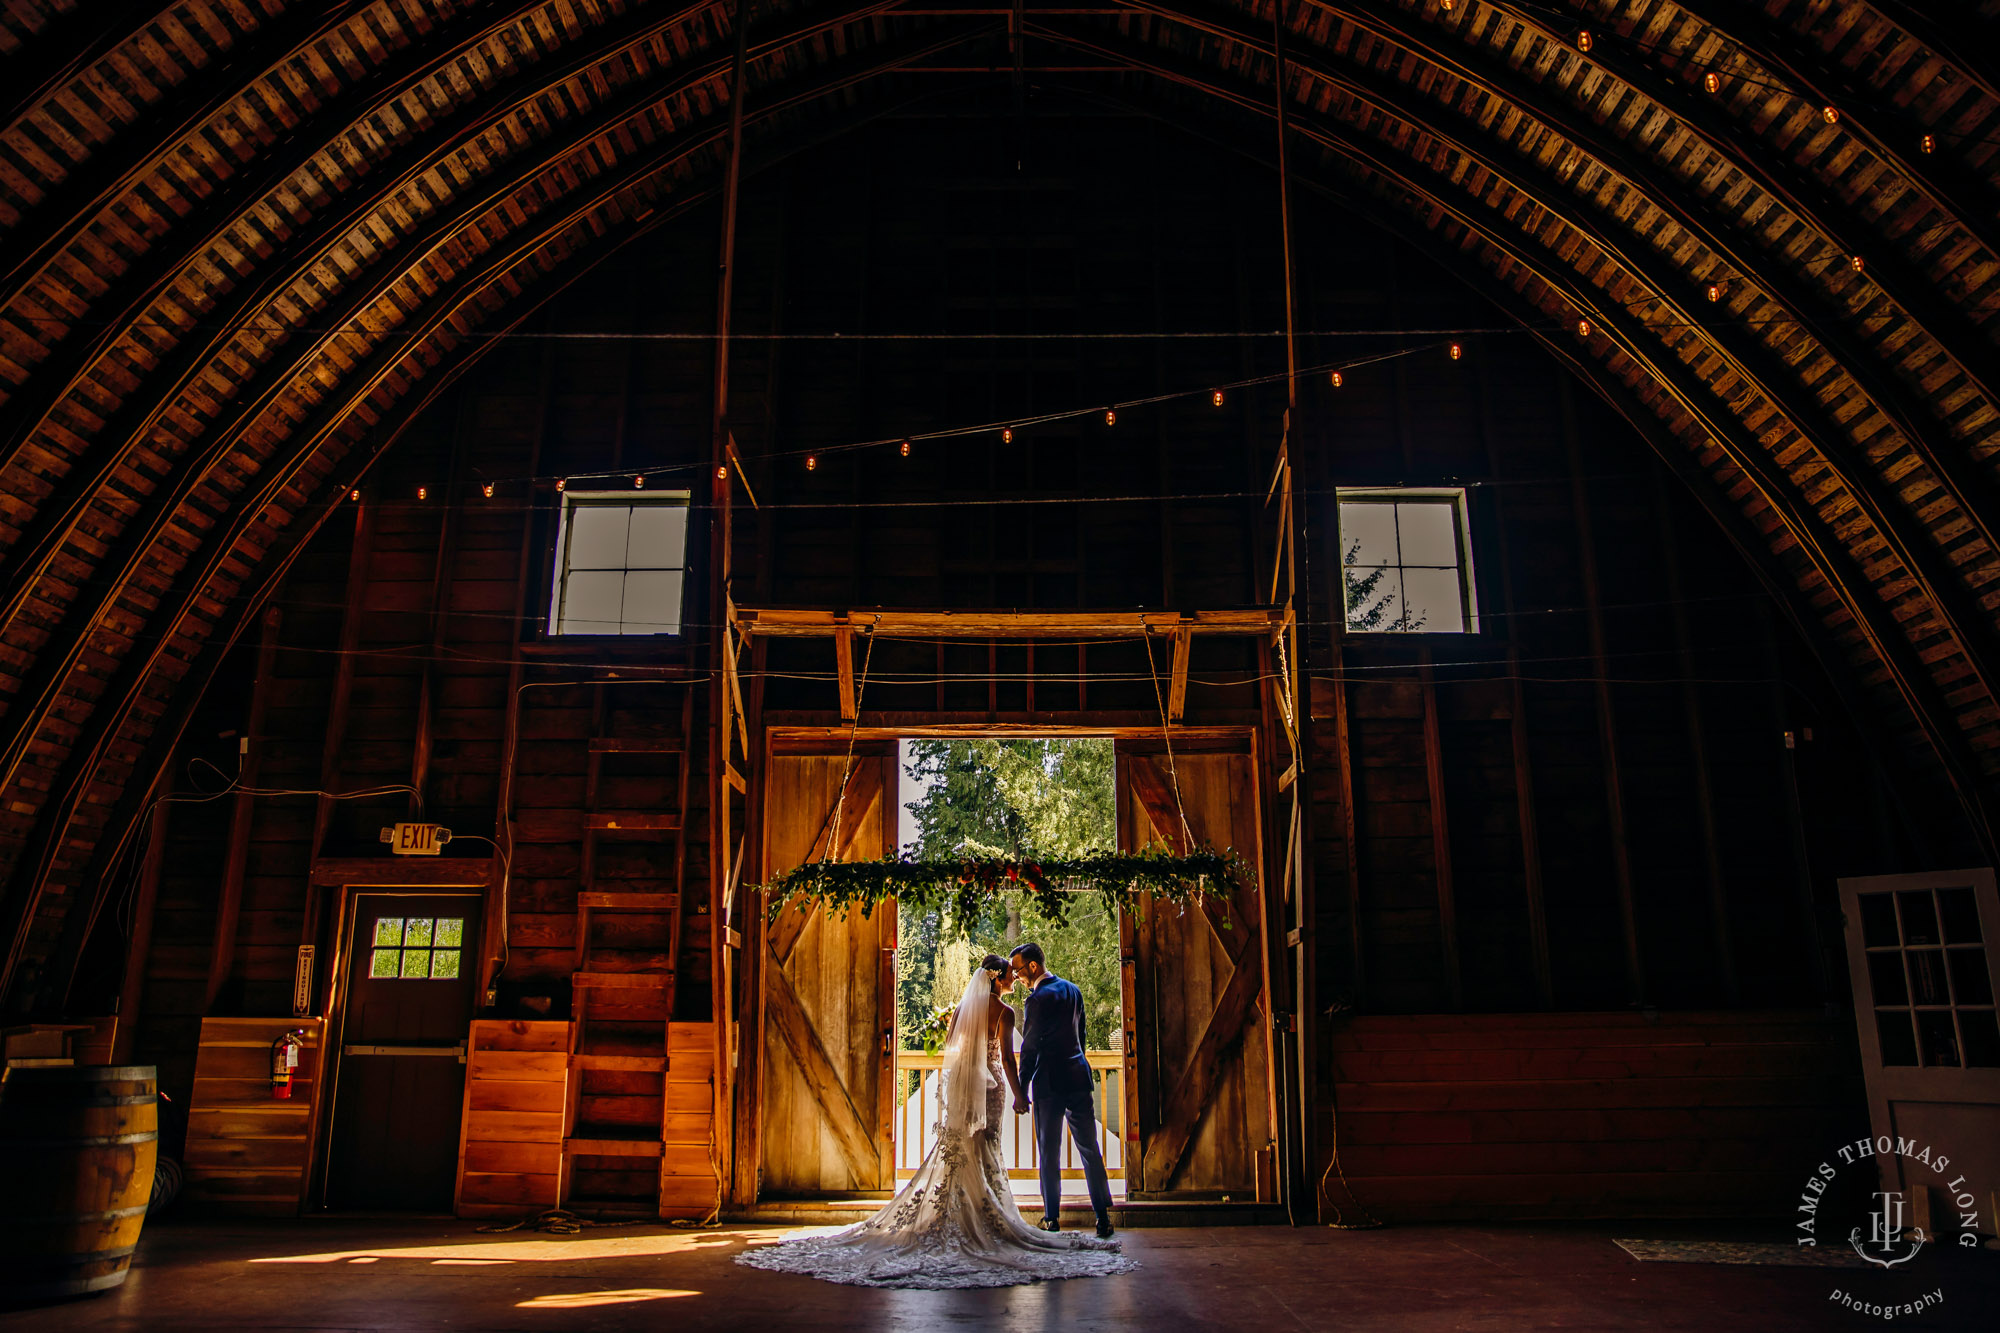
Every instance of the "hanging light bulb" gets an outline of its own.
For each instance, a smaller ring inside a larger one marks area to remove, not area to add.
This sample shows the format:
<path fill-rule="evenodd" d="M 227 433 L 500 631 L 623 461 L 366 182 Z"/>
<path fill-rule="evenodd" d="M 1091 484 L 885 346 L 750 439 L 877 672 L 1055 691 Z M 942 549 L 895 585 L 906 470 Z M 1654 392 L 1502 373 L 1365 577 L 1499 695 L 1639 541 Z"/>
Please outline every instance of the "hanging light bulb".
<path fill-rule="evenodd" d="M 358 488 L 350 489 L 350 501 L 359 501 L 361 498 L 361 493 Z"/>
<path fill-rule="evenodd" d="M 1332 386 L 1337 389 L 1343 386 L 1344 381 L 1344 377 L 1341 371 L 1336 370 L 1331 373 L 1330 381 Z"/>
<path fill-rule="evenodd" d="M 643 474 L 634 475 L 633 482 L 635 489 L 643 489 L 645 484 L 645 478 Z"/>
<path fill-rule="evenodd" d="M 1712 71 L 1704 75 L 1703 84 L 1705 91 L 1711 94 L 1717 94 L 1720 90 L 1720 80 L 1719 75 Z"/>
<path fill-rule="evenodd" d="M 728 478 L 728 470 L 726 465 L 719 465 L 716 470 L 716 480 L 725 482 Z"/>
<path fill-rule="evenodd" d="M 1934 152 L 1936 145 L 1935 135 L 1927 133 L 1921 136 L 1920 149 L 1924 154 L 1930 154 Z"/>
<path fill-rule="evenodd" d="M 1840 113 L 1837 107 L 1830 105 L 1826 105 L 1821 110 L 1821 116 L 1825 123 L 1830 125 L 1837 124 L 1840 118 Z"/>
<path fill-rule="evenodd" d="M 1461 359 L 1463 350 L 1461 344 L 1454 342 L 1450 344 L 1450 358 L 1455 361 Z"/>
<path fill-rule="evenodd" d="M 1721 299 L 1722 293 L 1722 286 L 1718 283 L 1712 283 L 1708 285 L 1706 290 L 1707 298 L 1711 303 L 1717 302 Z"/>
<path fill-rule="evenodd" d="M 1592 50 L 1594 43 L 1593 35 L 1589 29 L 1582 29 L 1576 34 L 1576 45 L 1578 50 L 1583 53 L 1588 53 Z"/>
<path fill-rule="evenodd" d="M 805 465 L 808 471 L 815 471 L 817 467 L 817 456 L 809 454 L 806 458 Z"/>
<path fill-rule="evenodd" d="M 1107 409 L 1105 413 L 1105 423 L 1108 427 L 1116 425 L 1116 413 L 1115 409 Z"/>
<path fill-rule="evenodd" d="M 564 492 L 566 485 L 566 479 L 559 478 L 555 484 L 555 488 L 558 493 Z"/>
<path fill-rule="evenodd" d="M 1592 331 L 1592 325 L 1590 320 L 1586 319 L 1581 319 L 1577 322 L 1576 329 L 1577 335 L 1582 338 L 1590 338 Z"/>
<path fill-rule="evenodd" d="M 419 486 L 417 490 L 417 497 L 420 501 L 427 500 L 427 487 Z"/>
<path fill-rule="evenodd" d="M 1865 265 L 1863 257 L 1859 254 L 1851 255 L 1849 261 L 1852 271 L 1858 274 L 1864 271 Z"/>
<path fill-rule="evenodd" d="M 1225 397 L 1224 391 L 1220 389 L 1215 389 L 1212 394 L 1212 402 L 1214 406 L 1219 407 L 1223 406 Z"/>
<path fill-rule="evenodd" d="M 1455 0 L 1441 0 L 1441 7 L 1444 12 L 1453 12 L 1455 8 Z"/>
<path fill-rule="evenodd" d="M 483 483 L 482 490 L 484 497 L 490 499 L 493 497 L 495 488 L 493 482 Z"/>
<path fill-rule="evenodd" d="M 1003 428 L 1001 434 L 1004 445 L 1013 443 L 1014 433 L 1011 427 Z"/>
<path fill-rule="evenodd" d="M 900 445 L 900 455 L 905 458 L 909 457 L 911 453 L 912 443 L 909 439 L 904 439 Z"/>

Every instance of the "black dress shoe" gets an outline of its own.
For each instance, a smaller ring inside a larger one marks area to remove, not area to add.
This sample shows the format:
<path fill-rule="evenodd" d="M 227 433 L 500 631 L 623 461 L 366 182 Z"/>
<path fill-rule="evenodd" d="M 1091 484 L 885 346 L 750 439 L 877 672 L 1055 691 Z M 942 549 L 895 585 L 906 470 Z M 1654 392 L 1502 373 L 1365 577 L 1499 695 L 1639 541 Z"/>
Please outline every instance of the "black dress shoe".
<path fill-rule="evenodd" d="M 1050 1233 L 1059 1232 L 1060 1228 L 1056 1218 L 1044 1217 L 1036 1224 L 1039 1229 Z"/>
<path fill-rule="evenodd" d="M 1100 1217 L 1096 1224 L 1096 1236 L 1102 1239 L 1111 1239 L 1114 1234 L 1114 1229 L 1108 1217 Z"/>

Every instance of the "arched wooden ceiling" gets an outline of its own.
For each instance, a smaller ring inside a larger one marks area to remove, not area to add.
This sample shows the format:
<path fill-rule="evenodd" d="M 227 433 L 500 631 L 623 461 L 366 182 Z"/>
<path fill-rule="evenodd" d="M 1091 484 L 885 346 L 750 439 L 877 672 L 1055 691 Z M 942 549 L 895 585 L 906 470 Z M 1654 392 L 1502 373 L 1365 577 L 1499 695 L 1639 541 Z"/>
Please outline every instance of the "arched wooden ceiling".
<path fill-rule="evenodd" d="M 0 11 L 0 389 L 0 926 L 7 943 L 0 993 L 26 1007 L 55 948 L 73 959 L 98 880 L 208 676 L 312 531 L 451 375 L 597 257 L 711 195 L 726 146 L 736 5 L 686 0 L 24 0 Z M 1996 468 L 2000 409 L 2000 90 L 1974 53 L 2000 49 L 2000 5 L 1986 0 L 1947 30 L 1908 0 L 1287 0 L 1283 23 L 1293 171 L 1415 239 L 1524 321 L 1636 424 L 1759 559 L 1885 739 L 1941 764 L 1982 836 L 2000 762 Z M 1069 0 L 1057 10 L 976 0 L 758 0 L 749 6 L 746 151 L 753 166 L 940 88 L 939 66 L 1000 68 L 972 86 L 1005 85 L 1015 32 L 1036 84 L 1128 104 L 1245 153 L 1274 147 L 1274 17 L 1268 0 Z"/>

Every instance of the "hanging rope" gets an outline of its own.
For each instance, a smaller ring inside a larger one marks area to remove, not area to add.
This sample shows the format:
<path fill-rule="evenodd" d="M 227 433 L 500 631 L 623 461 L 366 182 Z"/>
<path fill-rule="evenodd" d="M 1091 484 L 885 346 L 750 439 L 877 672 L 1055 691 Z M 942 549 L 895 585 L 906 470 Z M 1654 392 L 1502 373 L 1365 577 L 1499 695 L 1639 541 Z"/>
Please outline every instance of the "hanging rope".
<path fill-rule="evenodd" d="M 1151 637 L 1149 633 L 1143 640 L 1148 660 L 1149 671 L 1161 720 L 1163 741 L 1168 762 L 1171 787 L 1183 838 L 1182 851 L 1195 849 L 1196 843 L 1184 810 L 1167 714 L 1151 646 Z"/>

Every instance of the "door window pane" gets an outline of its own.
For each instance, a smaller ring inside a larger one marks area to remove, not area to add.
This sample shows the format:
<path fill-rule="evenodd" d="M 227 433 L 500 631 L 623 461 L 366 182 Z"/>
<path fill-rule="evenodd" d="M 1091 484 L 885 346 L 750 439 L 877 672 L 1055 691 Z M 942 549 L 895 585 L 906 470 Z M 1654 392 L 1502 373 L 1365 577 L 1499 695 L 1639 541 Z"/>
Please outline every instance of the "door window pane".
<path fill-rule="evenodd" d="M 401 976 L 406 979 L 417 978 L 426 978 L 430 976 L 430 950 L 411 949 L 403 951 Z"/>
<path fill-rule="evenodd" d="M 1917 950 L 1906 953 L 1913 1004 L 1938 1006 L 1950 1004 L 1950 999 L 1945 976 L 1942 950 Z"/>
<path fill-rule="evenodd" d="M 1918 1012 L 1916 1017 L 1924 1065 L 1928 1067 L 1959 1067 L 1960 1061 L 1956 1031 L 1951 1013 L 1944 1011 Z"/>
<path fill-rule="evenodd" d="M 462 943 L 462 934 L 463 920 L 454 918 L 439 918 L 436 923 L 436 933 L 434 943 L 440 947 L 458 948 Z"/>
<path fill-rule="evenodd" d="M 374 944 L 379 947 L 395 947 L 401 945 L 404 922 L 402 918 L 385 918 L 378 919 L 375 925 Z"/>
<path fill-rule="evenodd" d="M 1962 1005 L 1989 1005 L 1993 1003 L 1990 973 L 1984 949 L 1957 949 L 1949 952 L 1948 961 L 1951 984 L 1955 1003 Z"/>
<path fill-rule="evenodd" d="M 1940 940 L 1932 897 L 1928 890 L 1899 891 L 1896 895 L 1903 928 L 1903 941 L 1906 946 L 1938 944 Z"/>
<path fill-rule="evenodd" d="M 400 965 L 400 952 L 395 949 L 376 949 L 372 951 L 370 973 L 371 978 L 392 978 L 399 975 Z"/>
<path fill-rule="evenodd" d="M 1882 1010 L 1876 1016 L 1883 1064 L 1890 1066 L 1914 1066 L 1918 1063 L 1916 1045 L 1909 1012 L 1902 1010 Z"/>
<path fill-rule="evenodd" d="M 2000 1068 L 2000 1023 L 1996 1023 L 1995 1010 L 1961 1010 L 1959 1016 L 1963 1047 L 1964 1064 L 1968 1067 Z"/>
<path fill-rule="evenodd" d="M 1868 954 L 1868 963 L 1874 1004 L 1878 1006 L 1897 1006 L 1909 1004 L 1900 951 Z"/>
<path fill-rule="evenodd" d="M 404 944 L 408 947 L 429 947 L 431 943 L 432 919 L 409 919 L 406 929 Z"/>
<path fill-rule="evenodd" d="M 459 977 L 460 953 L 455 950 L 438 950 L 432 956 L 432 965 L 431 976 L 435 979 L 447 979 Z"/>

